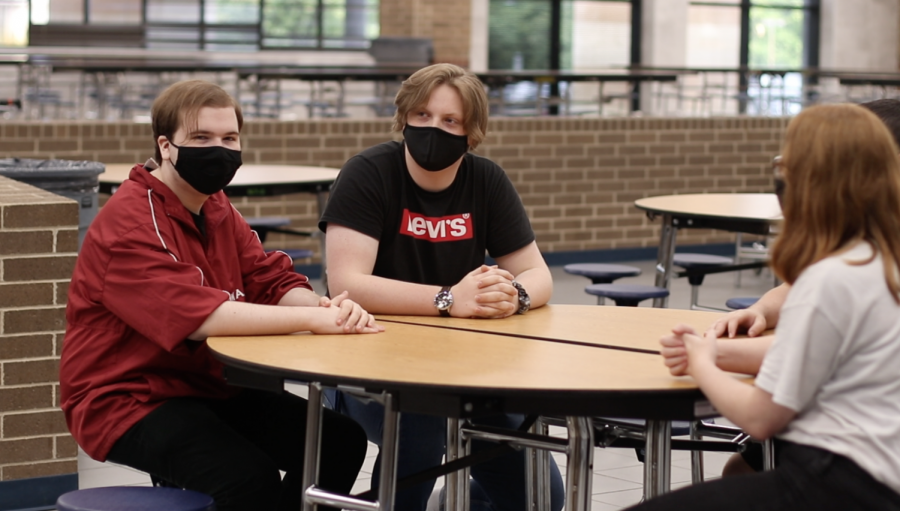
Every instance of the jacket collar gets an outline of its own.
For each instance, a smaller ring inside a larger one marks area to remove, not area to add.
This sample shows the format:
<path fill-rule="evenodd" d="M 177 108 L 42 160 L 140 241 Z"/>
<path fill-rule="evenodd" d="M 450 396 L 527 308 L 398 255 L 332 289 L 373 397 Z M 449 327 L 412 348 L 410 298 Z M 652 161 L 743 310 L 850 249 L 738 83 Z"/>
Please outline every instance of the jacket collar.
<path fill-rule="evenodd" d="M 129 175 L 129 179 L 139 184 L 142 188 L 152 190 L 153 194 L 160 199 L 164 206 L 167 216 L 173 217 L 186 225 L 196 229 L 194 221 L 190 211 L 183 205 L 176 194 L 162 181 L 150 174 L 150 170 L 146 169 L 144 165 L 138 164 L 133 167 Z M 210 196 L 201 208 L 206 220 L 208 234 L 212 232 L 222 221 L 232 207 L 226 195 L 221 191 Z"/>

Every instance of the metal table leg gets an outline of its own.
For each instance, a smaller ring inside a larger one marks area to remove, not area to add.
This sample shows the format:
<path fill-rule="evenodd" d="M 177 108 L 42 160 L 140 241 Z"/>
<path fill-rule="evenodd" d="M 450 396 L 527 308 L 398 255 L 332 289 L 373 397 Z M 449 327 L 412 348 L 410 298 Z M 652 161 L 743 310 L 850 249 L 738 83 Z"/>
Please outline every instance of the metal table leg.
<path fill-rule="evenodd" d="M 550 474 L 550 452 L 546 450 L 541 450 L 530 447 L 526 447 L 526 480 L 529 511 L 544 511 L 549 510 L 551 505 L 549 488 Z M 529 430 L 530 433 L 545 436 L 549 434 L 548 427 L 539 417 Z"/>
<path fill-rule="evenodd" d="M 671 446 L 671 422 L 667 420 L 646 420 L 646 441 L 644 467 L 644 499 L 647 500 L 668 492 L 670 488 Z"/>
<path fill-rule="evenodd" d="M 671 278 L 672 262 L 675 250 L 677 234 L 677 228 L 673 223 L 672 215 L 665 213 L 662 217 L 662 225 L 660 243 L 658 250 L 655 284 L 656 286 L 668 289 Z M 668 306 L 668 297 L 654 298 L 653 307 L 664 308 Z"/>
<path fill-rule="evenodd" d="M 582 417 L 566 417 L 569 443 L 567 450 L 566 492 L 565 511 L 591 511 L 591 496 L 593 461 L 593 430 L 590 418 Z"/>
<path fill-rule="evenodd" d="M 348 496 L 328 492 L 317 487 L 318 481 L 319 458 L 321 445 L 322 405 L 322 384 L 317 382 L 310 382 L 309 387 L 307 414 L 307 425 L 303 466 L 304 470 L 302 478 L 303 495 L 301 511 L 314 511 L 318 505 L 323 505 L 356 511 L 392 511 L 396 487 L 397 458 L 399 413 L 393 408 L 393 395 L 384 392 L 376 399 L 383 404 L 385 409 L 384 415 L 383 438 L 381 452 L 381 476 L 377 502 L 371 502 Z"/>
<path fill-rule="evenodd" d="M 448 418 L 447 423 L 446 458 L 447 463 L 457 460 L 460 456 L 461 452 L 460 419 L 452 418 Z M 458 503 L 459 499 L 458 490 L 460 484 L 459 479 L 459 472 L 451 472 L 445 476 L 445 484 L 446 490 L 445 495 L 446 501 L 444 509 L 449 511 L 460 510 Z"/>

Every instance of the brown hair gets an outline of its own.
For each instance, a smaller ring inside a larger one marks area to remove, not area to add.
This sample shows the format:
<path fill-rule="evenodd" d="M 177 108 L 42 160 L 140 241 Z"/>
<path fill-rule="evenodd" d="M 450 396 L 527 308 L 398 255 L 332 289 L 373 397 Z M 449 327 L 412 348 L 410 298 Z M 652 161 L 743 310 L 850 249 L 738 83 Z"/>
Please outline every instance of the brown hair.
<path fill-rule="evenodd" d="M 462 123 L 469 140 L 470 150 L 475 148 L 485 139 L 488 119 L 488 101 L 484 86 L 474 74 L 456 65 L 443 63 L 429 66 L 419 70 L 403 82 L 395 98 L 396 111 L 392 128 L 392 132 L 402 132 L 407 123 L 408 114 L 415 109 L 426 106 L 434 89 L 443 84 L 451 85 L 459 93 L 463 104 Z"/>
<path fill-rule="evenodd" d="M 900 304 L 900 284 L 896 270 L 900 257 L 900 163 L 897 145 L 885 125 L 871 112 L 855 104 L 815 106 L 805 110 L 792 120 L 787 129 L 782 156 L 785 184 L 783 203 L 784 224 L 772 250 L 772 266 L 781 279 L 793 284 L 805 268 L 834 253 L 852 241 L 861 240 L 868 241 L 883 258 L 886 283 L 895 300 Z M 853 264 L 867 264 L 870 260 Z"/>
<path fill-rule="evenodd" d="M 160 136 L 165 136 L 170 142 L 179 127 L 184 127 L 191 131 L 195 129 L 198 115 L 200 110 L 205 107 L 222 108 L 234 108 L 238 124 L 238 131 L 242 129 L 243 119 L 241 109 L 238 103 L 222 88 L 214 84 L 200 80 L 188 80 L 175 83 L 160 94 L 153 103 L 151 110 L 152 128 L 155 151 L 155 160 L 161 164 L 161 154 L 158 141 Z"/>

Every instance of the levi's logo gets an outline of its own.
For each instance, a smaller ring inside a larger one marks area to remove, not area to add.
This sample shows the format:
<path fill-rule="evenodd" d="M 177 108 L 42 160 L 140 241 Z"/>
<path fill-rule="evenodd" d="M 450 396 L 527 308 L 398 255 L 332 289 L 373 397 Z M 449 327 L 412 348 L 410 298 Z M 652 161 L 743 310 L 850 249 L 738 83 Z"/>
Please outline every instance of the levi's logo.
<path fill-rule="evenodd" d="M 400 230 L 400 234 L 411 236 L 415 238 L 436 242 L 453 241 L 473 238 L 471 214 L 467 213 L 441 217 L 426 217 L 417 213 L 411 213 L 408 209 L 404 209 Z"/>

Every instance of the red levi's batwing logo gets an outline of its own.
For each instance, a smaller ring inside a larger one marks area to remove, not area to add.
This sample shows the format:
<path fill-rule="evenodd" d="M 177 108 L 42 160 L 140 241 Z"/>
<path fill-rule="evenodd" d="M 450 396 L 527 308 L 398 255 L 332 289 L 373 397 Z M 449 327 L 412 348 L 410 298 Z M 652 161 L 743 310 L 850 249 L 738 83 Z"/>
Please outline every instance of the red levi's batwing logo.
<path fill-rule="evenodd" d="M 404 209 L 402 222 L 400 228 L 400 233 L 419 239 L 435 242 L 441 242 L 471 239 L 473 234 L 471 214 L 467 213 L 441 217 L 426 217 L 417 213 L 411 213 L 408 209 Z"/>

